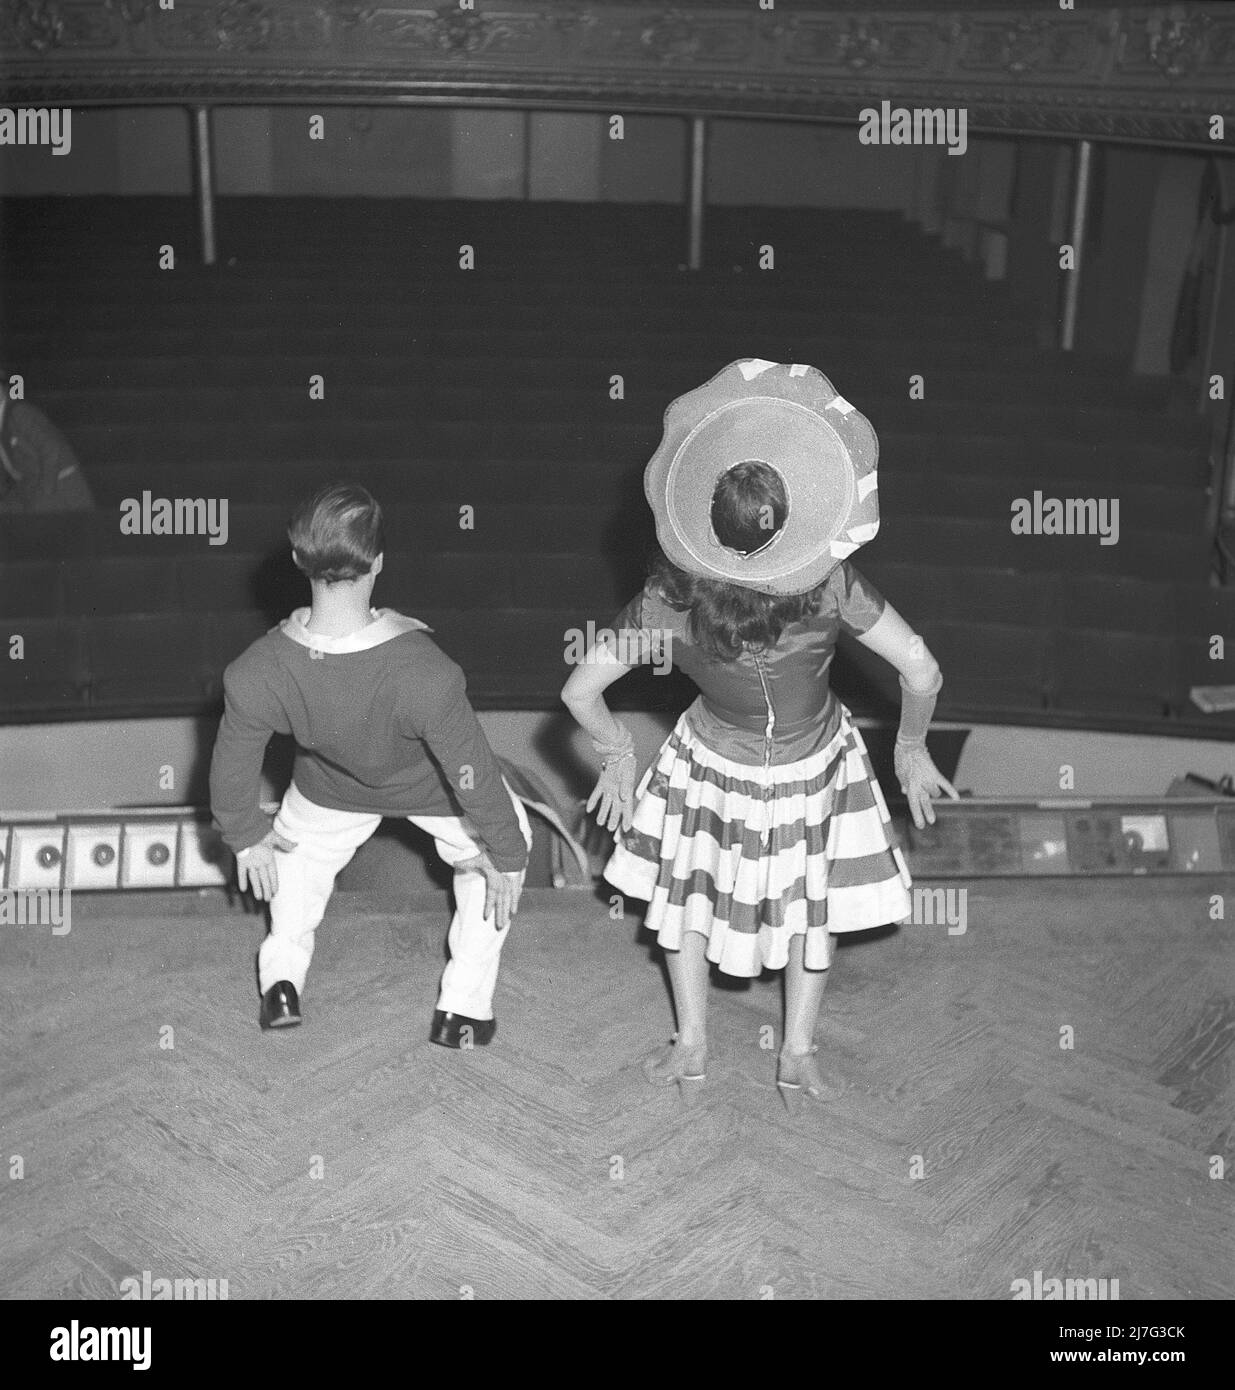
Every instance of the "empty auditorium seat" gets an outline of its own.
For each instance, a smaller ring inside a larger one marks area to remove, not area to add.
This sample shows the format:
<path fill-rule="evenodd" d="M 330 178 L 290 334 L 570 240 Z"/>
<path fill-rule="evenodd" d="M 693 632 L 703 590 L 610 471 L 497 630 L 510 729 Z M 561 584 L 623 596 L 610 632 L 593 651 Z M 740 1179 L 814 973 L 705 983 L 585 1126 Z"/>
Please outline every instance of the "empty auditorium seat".
<path fill-rule="evenodd" d="M 511 603 L 511 567 L 508 556 L 474 551 L 461 554 L 422 552 L 415 554 L 388 552 L 376 595 L 381 604 L 415 616 L 425 609 L 498 609 Z"/>
<path fill-rule="evenodd" d="M 616 517 L 565 496 L 561 502 L 542 506 L 497 502 L 480 497 L 473 502 L 445 503 L 436 498 L 419 503 L 383 504 L 388 548 L 405 552 L 454 552 L 475 549 L 487 552 L 517 549 L 530 556 L 546 553 L 592 555 L 605 551 Z"/>
<path fill-rule="evenodd" d="M 57 513 L 0 513 L 0 563 L 47 560 L 67 556 L 83 556 L 94 552 L 96 531 L 109 520 L 106 515 L 93 512 L 61 512 Z"/>
<path fill-rule="evenodd" d="M 1053 574 L 1026 574 L 1003 569 L 871 563 L 860 552 L 855 563 L 914 628 L 926 621 L 993 623 L 1032 627 L 1049 625 L 1055 619 L 1060 599 L 1059 577 Z"/>
<path fill-rule="evenodd" d="M 1124 572 L 1152 581 L 1192 584 L 1203 584 L 1211 567 L 1211 546 L 1202 533 L 1181 533 L 1165 531 L 1130 531 L 1121 536 L 1118 546 L 1112 548 L 1120 551 L 1119 564 Z"/>
<path fill-rule="evenodd" d="M 89 674 L 82 625 L 75 620 L 61 619 L 0 620 L 0 712 L 7 716 L 20 715 L 54 714 L 83 707 L 88 696 Z M 14 646 L 14 638 L 21 638 L 21 647 Z M 20 659 L 13 659 L 16 651 L 21 651 Z"/>
<path fill-rule="evenodd" d="M 1171 584 L 1121 575 L 1068 574 L 1056 577 L 1061 591 L 1061 609 L 1056 622 L 1071 628 L 1114 631 L 1123 630 L 1168 635 L 1174 630 L 1173 591 Z"/>
<path fill-rule="evenodd" d="M 132 615 L 94 619 L 86 626 L 91 704 L 102 709 L 140 711 L 151 707 L 193 709 L 201 707 L 208 689 L 209 671 L 204 625 L 191 615 Z"/>
<path fill-rule="evenodd" d="M 228 523 L 229 531 L 227 549 L 242 552 L 264 552 L 289 549 L 287 533 L 294 502 L 290 497 L 279 503 L 269 504 L 251 503 L 235 499 L 229 499 Z"/>
<path fill-rule="evenodd" d="M 1050 640 L 1050 696 L 1052 708 L 1068 713 L 1161 718 L 1168 712 L 1173 692 L 1174 659 L 1173 644 L 1169 637 L 1100 629 L 1078 630 L 1065 629 L 1053 633 Z"/>
<path fill-rule="evenodd" d="M 944 684 L 939 703 L 944 718 L 951 712 L 1019 713 L 1028 715 L 1042 710 L 1047 691 L 1048 659 L 1048 634 L 1041 630 L 1005 624 L 983 623 L 940 623 L 929 620 L 916 625 L 942 668 Z"/>
<path fill-rule="evenodd" d="M 988 519 L 1002 523 L 1009 522 L 1013 500 L 1040 490 L 1044 497 L 1098 496 L 1092 480 L 1051 477 L 1035 471 L 1032 488 L 1027 488 L 1023 478 L 1015 475 L 970 474 L 950 471 L 937 459 L 929 456 L 918 460 L 898 456 L 894 467 L 882 466 L 879 479 L 881 508 L 891 522 L 906 515 Z M 1203 492 L 1195 486 L 1136 486 L 1122 480 L 1110 495 L 1119 497 L 1121 531 L 1175 531 L 1200 538 L 1204 528 L 1205 500 Z"/>
<path fill-rule="evenodd" d="M 176 565 L 181 604 L 187 613 L 227 612 L 258 609 L 270 615 L 273 620 L 308 602 L 310 597 L 308 583 L 293 564 L 289 548 L 265 553 L 223 553 L 207 561 L 194 557 L 181 557 Z"/>
<path fill-rule="evenodd" d="M 877 539 L 869 548 L 870 554 L 859 552 L 852 561 L 857 568 L 911 624 L 924 613 L 929 612 L 941 617 L 946 615 L 941 610 L 948 602 L 947 596 L 949 571 L 942 567 L 896 562 L 892 556 L 886 561 L 876 556 Z M 880 554 L 890 554 L 885 548 Z"/>
<path fill-rule="evenodd" d="M 506 701 L 520 707 L 539 694 L 551 691 L 553 700 L 571 671 L 566 660 L 570 632 L 586 633 L 586 624 L 575 611 L 534 611 L 506 609 L 486 612 L 462 612 L 455 610 L 427 610 L 417 614 L 433 628 L 434 641 L 464 669 L 473 698 L 486 707 L 499 707 Z"/>
<path fill-rule="evenodd" d="M 535 564 L 529 564 L 525 557 L 511 556 L 508 561 L 512 606 L 519 608 L 546 609 L 568 605 L 586 619 L 589 615 L 602 625 L 642 588 L 643 577 L 637 564 L 618 565 L 597 554 L 589 557 L 548 555 L 539 557 Z"/>
<path fill-rule="evenodd" d="M 146 613 L 172 612 L 178 605 L 175 565 L 171 558 L 156 555 L 110 556 L 62 562 L 63 612 L 67 616 L 113 615 L 131 613 L 137 604 Z"/>
<path fill-rule="evenodd" d="M 52 618 L 61 615 L 60 566 L 53 561 L 30 560 L 5 564 L 0 575 L 0 619 Z"/>
<path fill-rule="evenodd" d="M 88 689 L 97 709 L 183 709 L 191 698 L 217 702 L 220 671 L 253 638 L 309 596 L 291 563 L 286 528 L 294 504 L 321 484 L 347 476 L 370 486 L 385 507 L 387 564 L 375 601 L 442 622 L 441 645 L 458 654 L 482 703 L 554 706 L 565 627 L 605 621 L 640 586 L 652 530 L 641 481 L 668 403 L 740 355 L 817 363 L 880 433 L 883 530 L 856 561 L 938 653 L 946 674 L 941 709 L 1007 717 L 1039 710 L 1048 685 L 1059 717 L 1105 710 L 1119 659 L 1148 660 L 1151 690 L 1121 712 L 1151 711 L 1162 685 L 1160 640 L 1174 637 L 1167 694 L 1177 711 L 1189 680 L 1214 683 L 1203 643 L 1213 632 L 1235 637 L 1230 595 L 1205 589 L 1210 555 L 1203 529 L 1208 458 L 1203 423 L 1172 412 L 1162 384 L 1131 379 L 1117 362 L 1037 347 L 1033 310 L 893 215 L 719 207 L 709 210 L 709 269 L 682 274 L 680 212 L 676 207 L 384 200 L 223 200 L 219 228 L 237 263 L 162 277 L 134 250 L 132 215 L 189 228 L 183 200 L 92 200 L 88 258 L 70 209 L 6 208 L 6 268 L 1 272 L 13 343 L 74 440 L 101 505 L 95 514 L 0 517 L 0 611 L 28 624 L 90 614 L 88 646 L 98 679 L 72 664 L 73 621 L 45 628 L 50 708 Z M 1011 501 L 1033 494 L 1121 499 L 1120 543 L 1104 548 L 1092 537 L 1013 536 Z M 229 537 L 124 535 L 118 505 L 148 490 L 155 496 L 227 499 Z M 849 642 L 834 669 L 858 711 L 895 715 L 896 673 Z M 664 708 L 690 697 L 670 680 L 636 676 L 614 695 Z M 471 276 L 438 275 L 444 246 L 483 241 L 482 267 Z M 731 273 L 770 238 L 789 277 Z M 1080 670 L 1077 632 L 1111 634 L 1107 652 Z M 70 332 L 50 291 L 69 275 L 75 311 Z M 340 263 L 337 248 L 363 236 L 364 257 Z M 909 401 L 905 383 L 921 370 L 927 398 Z M 326 399 L 309 400 L 308 377 L 324 374 Z M 157 617 L 185 613 L 182 630 L 164 634 Z M 625 399 L 608 398 L 613 373 L 624 377 Z"/>
<path fill-rule="evenodd" d="M 1173 629 L 1183 635 L 1208 637 L 1223 634 L 1228 648 L 1235 652 L 1235 588 L 1218 588 L 1198 584 L 1174 586 L 1172 590 L 1172 607 L 1170 619 Z"/>
<path fill-rule="evenodd" d="M 1015 564 L 1016 548 L 1008 544 L 1012 538 L 1005 526 L 988 519 L 895 517 L 882 520 L 878 541 L 881 555 L 902 563 L 946 567 L 962 560 L 968 566 L 979 568 L 1022 567 Z"/>
<path fill-rule="evenodd" d="M 189 614 L 252 609 L 257 604 L 256 591 L 257 572 L 263 557 L 252 553 L 232 553 L 228 552 L 204 561 L 192 557 L 181 557 L 176 564 L 176 580 L 183 609 Z"/>

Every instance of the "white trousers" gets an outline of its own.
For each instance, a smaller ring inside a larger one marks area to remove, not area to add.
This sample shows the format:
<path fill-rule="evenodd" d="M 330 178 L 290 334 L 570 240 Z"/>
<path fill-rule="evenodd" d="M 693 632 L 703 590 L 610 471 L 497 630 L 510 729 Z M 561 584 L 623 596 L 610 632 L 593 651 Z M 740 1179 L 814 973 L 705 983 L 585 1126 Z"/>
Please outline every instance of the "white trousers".
<path fill-rule="evenodd" d="M 295 844 L 295 850 L 277 853 L 278 889 L 270 904 L 271 928 L 258 953 L 260 991 L 264 992 L 285 979 L 302 992 L 314 949 L 315 933 L 324 915 L 337 875 L 379 826 L 382 815 L 327 809 L 309 801 L 293 783 L 288 789 L 273 825 L 277 832 Z M 455 910 L 448 936 L 450 959 L 442 977 L 437 1008 L 480 1020 L 491 1019 L 501 952 L 508 930 L 497 932 L 492 915 L 485 917 L 485 878 L 477 869 L 454 874 Z M 461 816 L 407 816 L 408 821 L 433 835 L 440 859 L 451 865 L 475 856 L 482 848 L 469 821 Z M 532 840 L 526 810 L 506 785 L 529 850 Z"/>

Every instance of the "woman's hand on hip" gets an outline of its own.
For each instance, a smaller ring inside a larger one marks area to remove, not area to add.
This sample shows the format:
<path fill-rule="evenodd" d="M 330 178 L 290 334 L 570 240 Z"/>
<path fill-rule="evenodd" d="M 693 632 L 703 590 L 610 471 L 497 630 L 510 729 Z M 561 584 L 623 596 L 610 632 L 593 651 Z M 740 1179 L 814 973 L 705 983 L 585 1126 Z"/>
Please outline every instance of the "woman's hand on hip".
<path fill-rule="evenodd" d="M 590 813 L 596 808 L 598 824 L 610 831 L 628 830 L 632 824 L 637 765 L 633 752 L 609 761 L 603 766 L 597 782 L 586 805 L 586 811 Z"/>

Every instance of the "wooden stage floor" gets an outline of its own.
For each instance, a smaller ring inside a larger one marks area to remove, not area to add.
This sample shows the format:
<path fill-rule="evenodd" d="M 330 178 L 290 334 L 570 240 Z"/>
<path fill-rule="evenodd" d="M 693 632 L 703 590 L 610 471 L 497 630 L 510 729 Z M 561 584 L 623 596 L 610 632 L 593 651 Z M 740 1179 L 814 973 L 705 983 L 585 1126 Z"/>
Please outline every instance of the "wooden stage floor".
<path fill-rule="evenodd" d="M 426 1042 L 447 925 L 444 896 L 418 898 L 409 914 L 354 894 L 337 894 L 319 937 L 300 1030 L 261 1034 L 252 962 L 262 919 L 227 910 L 222 898 L 76 897 L 68 935 L 33 926 L 0 930 L 3 1040 L 0 1298 L 118 1298 L 125 1278 L 226 1280 L 228 1298 L 1010 1299 L 1016 1279 L 1119 1279 L 1119 1299 L 1232 1297 L 1235 1007 L 1230 921 L 1209 920 L 1209 893 L 1224 893 L 1232 917 L 1231 880 L 999 881 L 969 887 L 967 933 L 914 925 L 844 945 L 825 999 L 819 1040 L 850 1088 L 820 1113 L 788 1118 L 775 1095 L 768 1026 L 780 1031 L 780 980 L 712 989 L 712 1058 L 705 1102 L 689 1110 L 643 1080 L 637 1064 L 673 1027 L 663 971 L 634 917 L 615 923 L 591 892 L 529 891 L 505 955 L 494 1045 L 462 1054 Z"/>

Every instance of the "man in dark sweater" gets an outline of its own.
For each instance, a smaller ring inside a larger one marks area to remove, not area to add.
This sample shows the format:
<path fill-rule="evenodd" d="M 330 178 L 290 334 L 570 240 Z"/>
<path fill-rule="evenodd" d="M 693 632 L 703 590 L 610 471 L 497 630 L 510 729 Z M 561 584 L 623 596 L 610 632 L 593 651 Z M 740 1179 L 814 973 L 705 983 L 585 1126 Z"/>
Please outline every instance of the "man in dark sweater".
<path fill-rule="evenodd" d="M 224 671 L 225 709 L 213 755 L 210 780 L 212 809 L 224 839 L 237 856 L 239 883 L 270 903 L 271 929 L 259 952 L 262 1027 L 278 1028 L 300 1023 L 299 998 L 335 877 L 388 814 L 404 817 L 434 835 L 438 854 L 455 869 L 456 910 L 448 938 L 450 952 L 429 1037 L 449 1047 L 487 1044 L 495 1032 L 492 1003 L 503 944 L 521 892 L 531 839 L 526 813 L 507 785 L 466 695 L 464 673 L 432 641 L 424 624 L 388 609 L 371 609 L 370 597 L 383 563 L 381 508 L 362 487 L 342 483 L 323 490 L 298 508 L 289 531 L 294 562 L 311 581 L 312 602 L 255 642 Z M 260 808 L 260 779 L 265 746 L 275 732 L 292 735 L 297 746 L 292 780 L 272 827 Z"/>

